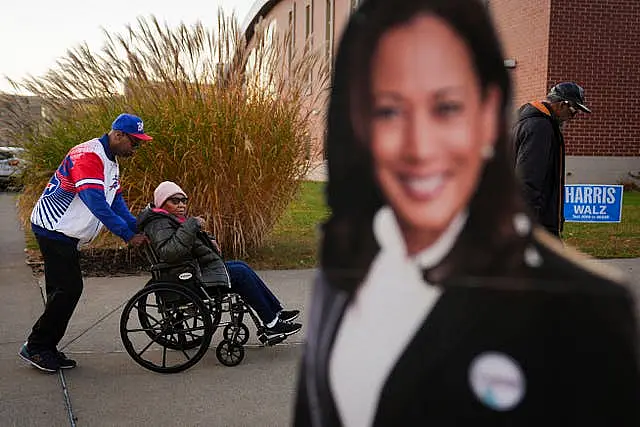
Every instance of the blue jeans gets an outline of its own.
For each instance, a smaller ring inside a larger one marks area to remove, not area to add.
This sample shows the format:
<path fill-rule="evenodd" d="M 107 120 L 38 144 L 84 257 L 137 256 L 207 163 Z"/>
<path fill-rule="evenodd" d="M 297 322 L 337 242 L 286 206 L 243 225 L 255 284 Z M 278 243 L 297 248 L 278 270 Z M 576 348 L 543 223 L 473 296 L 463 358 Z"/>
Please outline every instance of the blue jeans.
<path fill-rule="evenodd" d="M 231 280 L 231 288 L 235 293 L 239 294 L 246 303 L 254 309 L 264 324 L 271 323 L 282 309 L 282 305 L 277 298 L 255 272 L 245 263 L 241 261 L 225 261 Z"/>

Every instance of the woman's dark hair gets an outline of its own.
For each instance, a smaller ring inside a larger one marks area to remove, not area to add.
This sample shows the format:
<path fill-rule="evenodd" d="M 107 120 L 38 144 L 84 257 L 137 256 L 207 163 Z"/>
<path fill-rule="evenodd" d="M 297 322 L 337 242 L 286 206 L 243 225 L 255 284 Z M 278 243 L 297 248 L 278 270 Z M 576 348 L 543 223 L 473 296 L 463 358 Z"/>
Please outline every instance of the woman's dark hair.
<path fill-rule="evenodd" d="M 375 255 L 379 249 L 372 233 L 372 221 L 375 214 L 386 202 L 374 175 L 371 151 L 357 120 L 368 121 L 371 105 L 371 69 L 372 59 L 381 36 L 392 28 L 407 23 L 420 14 L 434 15 L 446 22 L 466 44 L 472 56 L 472 60 L 483 94 L 491 84 L 501 91 L 500 118 L 494 157 L 487 162 L 476 192 L 469 206 L 469 215 L 465 228 L 447 258 L 438 267 L 426 273 L 428 280 L 440 283 L 451 276 L 461 274 L 482 275 L 519 261 L 513 257 L 522 252 L 514 250 L 517 243 L 512 226 L 513 214 L 521 209 L 508 143 L 508 133 L 511 87 L 510 79 L 504 65 L 502 51 L 484 2 L 476 0 L 365 0 L 359 9 L 353 14 L 343 35 L 337 56 L 328 116 L 326 150 L 328 157 L 328 170 L 327 199 L 332 215 L 324 226 L 321 253 L 321 266 L 330 283 L 352 293 L 365 276 Z"/>

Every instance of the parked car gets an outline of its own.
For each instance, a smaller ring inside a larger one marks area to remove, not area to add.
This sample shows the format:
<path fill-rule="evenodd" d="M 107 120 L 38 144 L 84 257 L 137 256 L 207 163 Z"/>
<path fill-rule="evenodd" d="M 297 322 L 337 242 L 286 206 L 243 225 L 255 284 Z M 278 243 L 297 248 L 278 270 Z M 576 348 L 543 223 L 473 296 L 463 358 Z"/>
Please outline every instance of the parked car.
<path fill-rule="evenodd" d="M 13 187 L 17 185 L 21 174 L 27 163 L 21 156 L 24 152 L 24 148 L 14 147 L 6 147 L 0 146 L 0 187 L 2 188 Z"/>

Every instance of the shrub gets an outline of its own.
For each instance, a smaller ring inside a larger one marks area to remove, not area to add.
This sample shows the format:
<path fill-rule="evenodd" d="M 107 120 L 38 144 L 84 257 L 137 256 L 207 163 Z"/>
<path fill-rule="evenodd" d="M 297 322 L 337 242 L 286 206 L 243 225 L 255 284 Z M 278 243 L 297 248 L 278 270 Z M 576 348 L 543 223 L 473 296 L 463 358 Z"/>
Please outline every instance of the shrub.
<path fill-rule="evenodd" d="M 640 173 L 628 172 L 627 177 L 618 181 L 618 184 L 624 186 L 624 191 L 640 191 Z"/>
<path fill-rule="evenodd" d="M 191 213 L 205 216 L 209 230 L 215 233 L 228 254 L 240 256 L 259 245 L 297 192 L 300 179 L 308 169 L 308 136 L 313 117 L 310 113 L 323 95 L 321 88 L 309 88 L 309 73 L 318 73 L 322 87 L 328 74 L 318 54 L 308 49 L 298 56 L 288 57 L 285 53 L 289 36 L 276 35 L 262 24 L 258 26 L 251 46 L 247 46 L 234 17 L 228 18 L 220 12 L 215 30 L 208 29 L 201 23 L 170 28 L 154 19 L 140 19 L 123 34 L 105 33 L 105 46 L 97 53 L 83 45 L 72 49 L 45 76 L 27 79 L 15 85 L 42 98 L 47 117 L 43 125 L 20 129 L 19 136 L 28 150 L 31 165 L 19 203 L 21 219 L 27 222 L 32 207 L 47 181 L 71 146 L 101 135 L 110 127 L 112 120 L 123 111 L 143 117 L 146 131 L 154 137 L 153 142 L 143 145 L 135 156 L 120 161 L 123 192 L 134 214 L 151 201 L 153 188 L 163 180 L 174 180 L 189 194 Z M 93 245 L 103 246 L 117 244 L 114 236 L 104 235 Z"/>

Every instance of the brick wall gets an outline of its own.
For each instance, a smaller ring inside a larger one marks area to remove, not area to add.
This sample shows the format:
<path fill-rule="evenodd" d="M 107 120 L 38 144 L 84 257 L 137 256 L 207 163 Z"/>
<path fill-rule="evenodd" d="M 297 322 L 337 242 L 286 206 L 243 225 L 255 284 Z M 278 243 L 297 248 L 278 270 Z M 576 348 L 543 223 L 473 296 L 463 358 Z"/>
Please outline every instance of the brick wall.
<path fill-rule="evenodd" d="M 497 30 L 502 41 L 505 57 L 516 60 L 516 68 L 511 71 L 514 85 L 514 91 L 513 104 L 515 108 L 526 102 L 543 97 L 547 92 L 547 81 L 549 33 L 549 20 L 551 0 L 489 0 L 488 4 Z"/>
<path fill-rule="evenodd" d="M 569 123 L 565 130 L 568 155 L 587 156 L 640 156 L 640 29 L 640 0 L 486 0 L 503 45 L 505 58 L 516 59 L 516 68 L 511 71 L 514 84 L 513 110 L 526 102 L 544 97 L 551 86 L 560 81 L 573 80 L 585 87 L 587 102 L 594 112 L 589 116 L 584 115 Z M 280 30 L 288 28 L 288 12 L 297 2 L 297 38 L 303 37 L 306 5 L 313 5 L 313 40 L 315 48 L 325 42 L 326 0 L 281 0 L 268 15 L 268 19 L 276 19 Z M 331 0 L 335 7 L 334 38 L 334 49 L 336 48 L 351 4 L 351 0 Z M 323 121 L 319 120 L 317 128 L 312 132 L 318 144 L 322 139 Z M 301 46 L 299 39 L 295 45 Z"/>
<path fill-rule="evenodd" d="M 640 156 L 640 29 L 640 0 L 551 0 L 548 88 L 561 81 L 574 80 L 585 88 L 587 105 L 594 111 L 591 115 L 583 115 L 568 124 L 565 131 L 567 146 L 567 154 L 582 156 Z"/>

